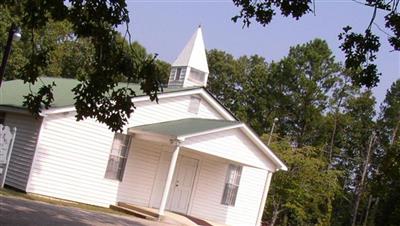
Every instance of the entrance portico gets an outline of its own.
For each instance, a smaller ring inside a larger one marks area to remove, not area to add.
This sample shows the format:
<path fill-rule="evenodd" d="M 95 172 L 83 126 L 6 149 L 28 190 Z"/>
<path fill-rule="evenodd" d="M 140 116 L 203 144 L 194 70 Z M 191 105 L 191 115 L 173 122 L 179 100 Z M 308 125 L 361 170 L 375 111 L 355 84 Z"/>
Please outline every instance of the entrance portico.
<path fill-rule="evenodd" d="M 258 140 L 256 136 L 248 129 L 246 125 L 237 121 L 216 120 L 195 118 L 178 120 L 145 125 L 129 128 L 128 133 L 133 135 L 135 139 L 164 144 L 169 146 L 172 152 L 165 152 L 160 159 L 157 175 L 155 179 L 153 192 L 149 206 L 158 208 L 158 212 L 159 216 L 163 216 L 166 209 L 187 214 L 192 200 L 192 192 L 196 190 L 196 186 L 201 186 L 195 183 L 198 172 L 198 159 L 180 155 L 183 149 L 185 153 L 191 153 L 202 156 L 214 158 L 229 163 L 256 168 L 266 171 L 266 175 L 269 176 L 270 172 L 274 172 L 278 165 L 281 169 L 285 169 L 284 164 L 272 154 L 268 148 Z M 263 190 L 265 197 L 268 191 L 269 183 Z M 221 181 L 213 183 L 225 185 L 225 178 Z M 221 196 L 215 202 L 220 203 Z M 260 208 L 265 203 L 260 201 Z M 210 188 L 213 189 L 213 185 L 209 184 Z"/>

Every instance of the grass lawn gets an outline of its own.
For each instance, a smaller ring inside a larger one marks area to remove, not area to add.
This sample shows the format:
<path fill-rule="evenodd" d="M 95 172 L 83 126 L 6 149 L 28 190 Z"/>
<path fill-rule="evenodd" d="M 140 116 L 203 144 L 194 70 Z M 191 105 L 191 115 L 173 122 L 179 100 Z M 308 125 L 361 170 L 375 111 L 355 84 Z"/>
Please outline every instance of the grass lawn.
<path fill-rule="evenodd" d="M 106 213 L 117 214 L 119 215 L 132 216 L 127 214 L 107 208 L 90 205 L 86 204 L 80 203 L 64 200 L 53 198 L 42 196 L 32 194 L 28 194 L 23 192 L 16 191 L 12 189 L 4 188 L 0 188 L 0 198 L 1 200 L 1 196 L 14 197 L 32 200 L 39 201 L 55 205 L 79 208 L 83 210 L 93 211 Z"/>

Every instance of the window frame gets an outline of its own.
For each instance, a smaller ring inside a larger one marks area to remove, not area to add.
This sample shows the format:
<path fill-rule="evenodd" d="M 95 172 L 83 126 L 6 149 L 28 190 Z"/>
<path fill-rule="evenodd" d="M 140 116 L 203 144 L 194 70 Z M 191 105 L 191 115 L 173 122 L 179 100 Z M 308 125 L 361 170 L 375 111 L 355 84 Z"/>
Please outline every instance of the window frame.
<path fill-rule="evenodd" d="M 234 164 L 229 164 L 227 171 L 224 188 L 223 193 L 221 200 L 221 204 L 223 205 L 230 206 L 235 206 L 236 201 L 239 188 L 240 184 L 241 177 L 243 169 L 243 166 Z"/>
<path fill-rule="evenodd" d="M 128 155 L 132 140 L 132 136 L 125 134 L 119 133 L 115 133 L 108 160 L 104 176 L 106 179 L 122 181 L 124 174 L 127 161 L 128 157 Z M 118 136 L 122 136 L 122 140 L 119 140 Z M 117 169 L 115 171 L 115 165 Z M 116 143 L 119 142 L 119 144 Z M 118 145 L 117 147 L 115 146 Z"/>

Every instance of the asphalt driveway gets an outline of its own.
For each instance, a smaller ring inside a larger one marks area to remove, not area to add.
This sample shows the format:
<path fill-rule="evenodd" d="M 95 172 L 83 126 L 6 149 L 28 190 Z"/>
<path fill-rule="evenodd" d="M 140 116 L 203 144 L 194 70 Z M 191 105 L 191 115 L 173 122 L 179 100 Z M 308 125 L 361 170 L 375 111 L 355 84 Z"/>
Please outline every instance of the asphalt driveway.
<path fill-rule="evenodd" d="M 89 225 L 123 225 L 146 226 L 172 226 L 169 224 L 161 223 L 133 217 L 116 215 L 98 212 L 86 211 L 76 208 L 53 205 L 41 202 L 11 197 L 0 196 L 0 226 L 6 226 L 25 225 L 29 226 L 64 225 L 84 226 Z"/>

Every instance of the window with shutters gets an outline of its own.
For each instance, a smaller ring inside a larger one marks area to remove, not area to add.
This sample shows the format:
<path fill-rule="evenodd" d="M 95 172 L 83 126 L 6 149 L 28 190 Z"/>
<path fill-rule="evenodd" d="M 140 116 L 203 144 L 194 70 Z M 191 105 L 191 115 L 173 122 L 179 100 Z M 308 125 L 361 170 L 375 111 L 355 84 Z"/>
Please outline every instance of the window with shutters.
<path fill-rule="evenodd" d="M 129 148 L 131 140 L 131 136 L 119 133 L 116 133 L 114 137 L 114 138 L 111 150 L 105 175 L 105 178 L 118 180 L 122 180 L 125 167 L 129 150 Z"/>
<path fill-rule="evenodd" d="M 228 168 L 228 169 L 225 186 L 222 199 L 221 204 L 232 206 L 236 205 L 235 204 L 236 199 L 238 191 L 242 170 L 242 166 L 230 164 Z"/>

